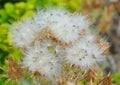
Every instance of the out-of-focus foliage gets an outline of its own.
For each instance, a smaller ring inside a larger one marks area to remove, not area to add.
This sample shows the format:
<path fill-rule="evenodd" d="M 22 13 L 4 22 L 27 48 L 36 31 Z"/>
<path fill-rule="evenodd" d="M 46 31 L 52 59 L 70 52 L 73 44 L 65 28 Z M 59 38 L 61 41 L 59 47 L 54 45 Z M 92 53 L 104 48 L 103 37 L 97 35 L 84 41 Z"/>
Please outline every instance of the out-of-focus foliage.
<path fill-rule="evenodd" d="M 27 17 L 32 15 L 33 14 L 33 10 L 35 7 L 36 0 L 32 0 L 28 2 L 23 2 L 23 1 L 16 3 L 12 4 L 14 3 L 8 2 L 4 4 L 4 8 L 0 9 L 0 23 L 9 22 L 10 23 L 16 20 L 21 19 L 27 16 Z"/>
<path fill-rule="evenodd" d="M 120 73 L 116 73 L 112 75 L 113 81 L 115 83 L 117 84 L 115 85 L 120 85 Z"/>
<path fill-rule="evenodd" d="M 13 3 L 20 2 L 21 0 L 0 0 L 0 8 L 3 8 L 5 3 L 9 2 Z M 27 0 L 23 0 L 22 1 L 26 1 Z"/>
<path fill-rule="evenodd" d="M 24 19 L 24 18 L 32 16 L 34 13 L 35 12 L 33 12 L 35 8 L 36 0 L 29 0 L 31 1 L 27 1 L 25 2 L 21 1 L 16 3 L 12 3 L 12 0 L 11 2 L 7 2 L 5 3 L 3 8 L 0 9 L 0 64 L 3 64 L 4 63 L 4 59 L 8 56 L 13 56 L 17 59 L 19 56 L 20 58 L 20 53 L 16 47 L 15 49 L 12 45 L 12 43 L 9 37 L 10 37 L 9 29 L 10 30 L 9 28 L 8 28 L 10 24 L 14 23 L 15 21 Z"/>
<path fill-rule="evenodd" d="M 0 34 L 0 64 L 3 64 L 4 63 L 4 59 L 8 56 L 10 56 L 14 55 L 17 60 L 17 56 L 20 56 L 20 54 L 18 50 L 18 49 L 12 47 L 11 41 L 10 41 L 8 37 L 9 37 L 8 31 L 7 27 L 8 23 L 4 23 L 0 25 L 0 31 L 1 29 Z"/>
<path fill-rule="evenodd" d="M 38 7 L 44 8 L 53 7 L 59 7 L 68 9 L 74 11 L 81 11 L 82 10 L 80 6 L 82 5 L 82 1 L 84 0 L 38 0 Z"/>

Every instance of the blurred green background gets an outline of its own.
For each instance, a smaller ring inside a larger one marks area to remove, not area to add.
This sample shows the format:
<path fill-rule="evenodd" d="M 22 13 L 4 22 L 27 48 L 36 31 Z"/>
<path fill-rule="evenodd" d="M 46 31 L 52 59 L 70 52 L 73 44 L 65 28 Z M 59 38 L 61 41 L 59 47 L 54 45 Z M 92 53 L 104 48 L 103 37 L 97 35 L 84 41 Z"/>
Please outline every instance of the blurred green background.
<path fill-rule="evenodd" d="M 6 60 L 11 56 L 15 59 L 14 60 L 18 62 L 21 58 L 22 56 L 18 48 L 14 47 L 10 38 L 10 26 L 12 25 L 19 20 L 23 20 L 29 17 L 35 16 L 34 15 L 37 9 L 43 9 L 51 7 L 60 7 L 68 10 L 71 12 L 77 12 L 88 15 L 88 16 L 93 24 L 92 29 L 94 29 L 97 33 L 98 35 L 106 38 L 111 45 L 110 50 L 110 56 L 113 56 L 110 58 L 108 58 L 108 63 L 109 63 L 108 67 L 106 67 L 107 70 L 112 72 L 113 74 L 112 73 L 113 82 L 114 82 L 118 85 L 120 85 L 120 73 L 119 75 L 120 67 L 120 60 L 119 62 L 120 56 L 120 10 L 119 5 L 120 7 L 120 1 L 118 0 L 0 0 L 0 85 L 5 85 L 4 83 L 6 79 L 6 78 L 2 79 L 2 74 L 5 74 L 4 69 L 2 69 L 2 67 L 7 68 Z M 17 85 L 15 84 L 9 83 L 8 85 Z"/>

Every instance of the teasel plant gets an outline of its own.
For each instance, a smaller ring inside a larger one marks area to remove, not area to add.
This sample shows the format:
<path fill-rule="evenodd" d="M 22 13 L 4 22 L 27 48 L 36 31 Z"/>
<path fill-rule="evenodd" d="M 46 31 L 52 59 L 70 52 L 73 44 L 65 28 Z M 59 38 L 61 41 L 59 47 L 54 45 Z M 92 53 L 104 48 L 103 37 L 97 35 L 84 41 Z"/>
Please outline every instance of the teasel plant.
<path fill-rule="evenodd" d="M 21 74 L 23 77 L 26 73 L 27 74 L 31 77 L 32 81 L 34 82 L 33 85 L 82 85 L 78 82 L 84 82 L 85 85 L 108 85 L 104 83 L 106 82 L 105 81 L 111 85 L 112 85 L 112 80 L 110 76 L 107 80 L 108 74 L 107 77 L 102 77 L 102 73 L 100 68 L 99 66 L 100 62 L 104 62 L 105 61 L 105 57 L 108 56 L 109 43 L 104 39 L 103 39 L 91 32 L 91 21 L 85 16 L 79 13 L 75 12 L 76 13 L 71 13 L 64 9 L 60 9 L 50 8 L 48 9 L 42 10 L 38 10 L 35 15 L 35 16 L 30 19 L 25 20 L 21 21 L 18 21 L 18 24 L 10 27 L 12 36 L 11 37 L 12 41 L 13 39 L 14 46 L 18 47 L 21 51 L 23 56 L 21 63 L 20 68 L 19 68 L 15 66 L 16 71 L 18 69 L 22 69 L 22 71 L 18 70 L 19 76 L 15 76 L 11 75 L 17 73 L 14 71 L 8 72 L 9 77 L 12 78 L 19 78 Z M 8 60 L 12 61 L 14 60 L 10 59 Z M 11 67 L 11 65 L 9 69 L 13 68 Z"/>

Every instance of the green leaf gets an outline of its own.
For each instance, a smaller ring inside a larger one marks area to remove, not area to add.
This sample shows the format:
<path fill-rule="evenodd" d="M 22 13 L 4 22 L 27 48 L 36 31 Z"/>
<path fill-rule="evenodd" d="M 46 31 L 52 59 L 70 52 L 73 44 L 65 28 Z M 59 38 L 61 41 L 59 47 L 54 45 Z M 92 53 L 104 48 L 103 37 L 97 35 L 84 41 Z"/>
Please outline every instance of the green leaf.
<path fill-rule="evenodd" d="M 13 4 L 11 3 L 6 3 L 4 7 L 5 7 L 5 10 L 10 17 L 15 18 L 15 9 Z"/>
<path fill-rule="evenodd" d="M 8 15 L 4 9 L 0 9 L 0 23 L 6 22 L 8 19 Z"/>
<path fill-rule="evenodd" d="M 120 73 L 115 73 L 112 75 L 113 81 L 116 85 L 120 85 Z"/>

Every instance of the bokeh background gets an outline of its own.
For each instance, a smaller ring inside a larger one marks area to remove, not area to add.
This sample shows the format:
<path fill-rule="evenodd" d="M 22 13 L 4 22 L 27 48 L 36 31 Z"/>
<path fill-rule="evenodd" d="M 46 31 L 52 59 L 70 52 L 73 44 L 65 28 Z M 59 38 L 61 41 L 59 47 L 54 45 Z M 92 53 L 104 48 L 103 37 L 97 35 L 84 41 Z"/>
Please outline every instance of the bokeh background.
<path fill-rule="evenodd" d="M 51 7 L 58 7 L 66 9 L 70 11 L 71 12 L 78 12 L 87 15 L 90 20 L 92 23 L 91 29 L 95 31 L 92 32 L 102 37 L 110 43 L 110 47 L 109 51 L 110 51 L 106 62 L 105 63 L 103 67 L 103 71 L 107 74 L 110 72 L 113 79 L 113 82 L 117 84 L 115 85 L 120 85 L 120 42 L 120 0 L 0 0 L 0 85 L 4 85 L 4 82 L 6 82 L 5 72 L 3 68 L 6 68 L 7 70 L 7 63 L 8 57 L 13 57 L 16 62 L 18 62 L 21 60 L 22 56 L 18 48 L 14 47 L 10 38 L 11 35 L 10 30 L 10 26 L 11 26 L 19 20 L 23 20 L 30 17 L 34 16 L 34 15 L 37 10 L 44 9 Z M 15 85 L 11 83 L 10 83 L 7 85 Z"/>

